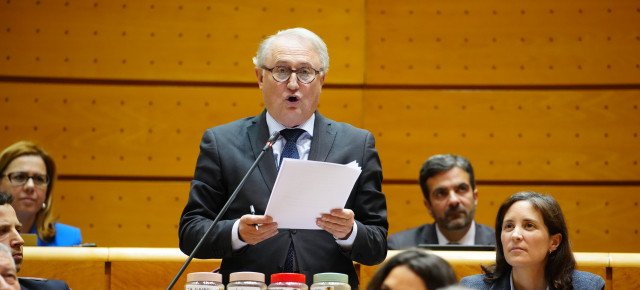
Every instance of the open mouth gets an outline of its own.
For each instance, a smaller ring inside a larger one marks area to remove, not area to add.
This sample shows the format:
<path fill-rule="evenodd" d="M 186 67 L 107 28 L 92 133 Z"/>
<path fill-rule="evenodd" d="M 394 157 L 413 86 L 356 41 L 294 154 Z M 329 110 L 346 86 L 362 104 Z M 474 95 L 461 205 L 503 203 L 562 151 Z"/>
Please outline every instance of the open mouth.
<path fill-rule="evenodd" d="M 300 99 L 296 96 L 289 96 L 287 99 L 287 101 L 292 102 L 300 101 L 298 100 Z"/>

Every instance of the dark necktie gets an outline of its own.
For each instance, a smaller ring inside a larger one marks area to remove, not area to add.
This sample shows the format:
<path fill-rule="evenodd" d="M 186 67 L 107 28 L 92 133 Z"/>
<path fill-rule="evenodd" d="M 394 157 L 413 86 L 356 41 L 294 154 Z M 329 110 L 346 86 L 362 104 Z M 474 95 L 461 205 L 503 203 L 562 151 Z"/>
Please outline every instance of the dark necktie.
<path fill-rule="evenodd" d="M 298 138 L 305 132 L 303 129 L 285 129 L 280 131 L 281 135 L 285 138 L 286 142 L 282 150 L 279 162 L 280 167 L 284 158 L 289 158 L 298 159 L 300 158 L 296 143 Z"/>
<path fill-rule="evenodd" d="M 298 159 L 300 158 L 296 143 L 297 143 L 297 140 L 305 131 L 301 129 L 285 129 L 280 132 L 285 139 L 286 143 L 282 150 L 280 158 L 279 167 L 280 167 L 284 158 L 291 158 Z M 283 272 L 294 272 L 294 268 L 295 252 L 293 243 L 293 239 L 289 246 L 283 270 Z"/>

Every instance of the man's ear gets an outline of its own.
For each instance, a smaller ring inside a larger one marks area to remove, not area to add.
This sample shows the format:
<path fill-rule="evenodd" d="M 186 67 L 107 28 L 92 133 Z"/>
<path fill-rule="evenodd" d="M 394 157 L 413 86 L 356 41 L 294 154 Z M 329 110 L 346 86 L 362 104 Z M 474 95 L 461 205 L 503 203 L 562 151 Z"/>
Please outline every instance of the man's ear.
<path fill-rule="evenodd" d="M 477 206 L 478 200 L 478 190 L 479 189 L 475 188 L 473 193 L 474 199 L 474 205 Z"/>
<path fill-rule="evenodd" d="M 319 78 L 317 79 L 320 81 L 320 85 L 323 85 L 325 80 L 326 74 L 326 72 L 322 73 L 321 73 Z"/>
<path fill-rule="evenodd" d="M 262 89 L 264 77 L 263 71 L 265 71 L 261 68 L 256 68 L 258 67 L 254 68 L 257 79 L 258 80 L 259 88 Z"/>

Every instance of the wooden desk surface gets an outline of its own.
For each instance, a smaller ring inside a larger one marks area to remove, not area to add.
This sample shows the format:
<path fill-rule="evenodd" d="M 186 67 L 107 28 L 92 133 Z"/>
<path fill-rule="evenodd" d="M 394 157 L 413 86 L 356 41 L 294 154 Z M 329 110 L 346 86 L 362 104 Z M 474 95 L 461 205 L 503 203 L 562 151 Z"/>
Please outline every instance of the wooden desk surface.
<path fill-rule="evenodd" d="M 176 248 L 118 248 L 42 247 L 25 247 L 23 264 L 19 276 L 26 277 L 38 277 L 64 280 L 74 289 L 137 289 L 142 288 L 165 289 L 188 257 Z M 606 289 L 640 289 L 640 253 L 581 253 L 574 253 L 580 269 L 603 276 L 607 284 Z M 480 273 L 480 264 L 489 265 L 495 260 L 495 252 L 457 251 L 431 251 L 446 260 L 451 264 L 459 278 L 469 275 Z M 186 284 L 186 273 L 214 270 L 220 266 L 221 259 L 200 260 L 194 258 L 176 284 L 176 288 Z M 362 285 L 366 285 L 379 266 L 357 265 Z M 387 260 L 402 251 L 388 251 Z"/>

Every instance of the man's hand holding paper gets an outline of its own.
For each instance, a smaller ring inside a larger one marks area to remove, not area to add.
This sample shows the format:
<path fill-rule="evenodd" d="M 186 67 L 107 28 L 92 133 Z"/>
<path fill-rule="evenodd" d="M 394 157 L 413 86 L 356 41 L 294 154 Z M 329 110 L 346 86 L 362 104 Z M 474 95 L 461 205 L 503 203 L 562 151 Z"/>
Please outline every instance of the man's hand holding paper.
<path fill-rule="evenodd" d="M 334 236 L 334 238 L 343 240 L 348 238 L 351 233 L 353 229 L 354 221 L 354 214 L 352 210 L 348 209 L 334 209 L 328 214 L 322 214 L 322 217 L 317 219 L 317 225 L 321 228 L 330 233 Z"/>
<path fill-rule="evenodd" d="M 343 208 L 361 171 L 359 167 L 355 161 L 346 165 L 316 161 L 289 159 L 284 159 L 282 164 L 267 206 L 265 215 L 273 217 L 273 221 L 277 223 L 279 228 L 306 229 L 321 229 L 333 234 L 335 238 L 342 239 L 348 237 L 351 232 L 354 222 L 354 212 Z"/>

